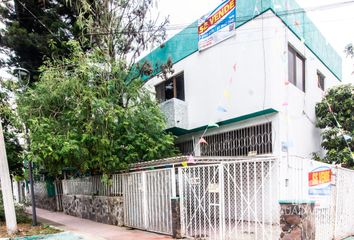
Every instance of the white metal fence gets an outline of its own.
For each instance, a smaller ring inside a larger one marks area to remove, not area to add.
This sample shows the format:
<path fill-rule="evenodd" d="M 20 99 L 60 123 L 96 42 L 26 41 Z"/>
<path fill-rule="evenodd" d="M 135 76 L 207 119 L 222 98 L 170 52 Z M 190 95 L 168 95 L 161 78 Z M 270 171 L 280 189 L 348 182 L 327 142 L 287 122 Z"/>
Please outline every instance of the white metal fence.
<path fill-rule="evenodd" d="M 341 239 L 350 235 L 354 235 L 354 193 L 353 189 L 354 181 L 354 171 L 337 167 L 335 170 L 336 179 L 335 184 L 335 188 L 333 192 L 334 198 L 336 203 L 335 206 L 335 224 L 334 229 L 335 239 Z"/>
<path fill-rule="evenodd" d="M 354 196 L 353 192 L 354 176 L 354 171 L 342 168 L 338 166 L 331 165 L 297 157 L 292 155 L 291 157 L 282 159 L 280 167 L 280 199 L 283 200 L 285 199 L 296 202 L 310 201 L 311 200 L 309 193 L 309 171 L 318 167 L 325 167 L 331 169 L 332 175 L 332 180 L 330 186 L 330 192 L 326 198 L 325 196 L 325 201 L 320 204 L 316 203 L 314 211 L 315 219 L 316 240 L 338 240 L 351 235 L 354 235 Z"/>
<path fill-rule="evenodd" d="M 172 225 L 171 206 L 172 188 L 173 184 L 172 177 L 172 169 L 162 169 L 156 170 L 124 174 L 123 194 L 124 200 L 124 221 L 126 226 L 166 234 L 172 234 Z"/>
<path fill-rule="evenodd" d="M 332 172 L 334 177 L 330 195 L 328 198 L 328 205 L 323 207 L 319 206 L 315 207 L 316 240 L 338 240 L 349 236 L 354 235 L 354 196 L 353 191 L 354 175 L 354 171 L 338 167 L 333 167 Z"/>
<path fill-rule="evenodd" d="M 110 182 L 106 183 L 102 182 L 102 176 L 94 176 L 67 180 L 63 180 L 63 194 L 68 195 L 88 195 L 111 196 L 120 196 L 123 194 L 122 181 L 122 174 L 113 174 Z"/>
<path fill-rule="evenodd" d="M 278 183 L 276 178 L 278 169 L 276 159 L 264 159 L 224 162 L 218 164 L 214 164 L 184 168 L 179 169 L 179 176 L 182 218 L 182 232 L 186 237 L 196 239 L 206 239 L 210 240 L 219 239 L 231 240 L 266 239 L 278 239 L 279 235 L 279 210 L 277 188 Z"/>
<path fill-rule="evenodd" d="M 112 175 L 111 184 L 104 184 L 100 176 L 69 180 L 63 180 L 63 194 L 83 194 L 107 196 L 124 196 L 124 220 L 126 226 L 167 234 L 172 234 L 171 197 L 179 195 L 181 200 L 181 210 L 182 236 L 194 239 L 221 240 L 252 239 L 271 240 L 279 238 L 279 200 L 289 200 L 295 202 L 307 202 L 311 200 L 309 196 L 309 172 L 320 165 L 332 169 L 333 178 L 327 203 L 323 205 L 317 205 L 314 210 L 316 234 L 316 240 L 335 240 L 354 234 L 354 196 L 352 189 L 354 181 L 354 171 L 297 157 L 290 156 L 278 159 L 271 157 L 237 158 L 222 158 L 202 157 L 197 159 L 199 164 L 192 166 L 178 168 L 178 178 L 174 173 L 174 169 L 162 169 Z M 43 192 L 45 185 L 37 185 L 37 191 Z"/>

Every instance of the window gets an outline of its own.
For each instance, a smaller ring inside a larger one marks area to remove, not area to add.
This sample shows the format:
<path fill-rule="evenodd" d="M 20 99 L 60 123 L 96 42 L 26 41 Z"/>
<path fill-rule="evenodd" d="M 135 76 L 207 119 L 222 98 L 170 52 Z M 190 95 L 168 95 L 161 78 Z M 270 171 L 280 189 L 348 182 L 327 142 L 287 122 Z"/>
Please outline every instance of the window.
<path fill-rule="evenodd" d="M 201 149 L 201 156 L 246 156 L 252 152 L 255 152 L 259 155 L 272 153 L 273 149 L 272 144 L 272 125 L 270 122 L 264 124 L 248 127 L 218 134 L 206 136 L 204 137 L 208 144 L 204 144 L 200 145 Z"/>
<path fill-rule="evenodd" d="M 318 86 L 323 92 L 325 88 L 325 77 L 321 72 L 317 71 L 318 82 Z"/>
<path fill-rule="evenodd" d="M 184 142 L 178 143 L 176 143 L 175 146 L 180 150 L 181 154 L 186 156 L 187 155 L 194 154 L 194 149 L 193 140 L 189 140 Z"/>
<path fill-rule="evenodd" d="M 289 76 L 288 77 L 290 82 L 296 86 L 303 91 L 305 91 L 305 59 L 289 45 L 288 48 L 288 72 Z"/>
<path fill-rule="evenodd" d="M 156 93 L 156 97 L 159 102 L 163 102 L 170 99 L 175 98 L 185 101 L 184 86 L 184 76 L 183 72 L 179 74 L 155 86 Z"/>

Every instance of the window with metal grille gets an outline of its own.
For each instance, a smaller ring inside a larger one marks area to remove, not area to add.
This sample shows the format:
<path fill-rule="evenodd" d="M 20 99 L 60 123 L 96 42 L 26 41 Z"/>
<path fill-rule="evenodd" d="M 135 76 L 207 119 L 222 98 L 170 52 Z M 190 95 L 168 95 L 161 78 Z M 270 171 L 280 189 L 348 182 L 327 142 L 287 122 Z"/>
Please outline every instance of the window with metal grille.
<path fill-rule="evenodd" d="M 180 151 L 182 155 L 188 155 L 192 154 L 193 156 L 194 151 L 193 140 L 189 140 L 184 142 L 178 143 L 175 144 L 175 145 Z"/>
<path fill-rule="evenodd" d="M 203 144 L 199 147 L 201 147 L 201 156 L 246 156 L 250 154 L 256 154 L 258 155 L 272 153 L 272 123 L 266 123 L 264 124 L 258 125 L 222 133 L 213 135 L 206 136 L 204 137 L 208 144 Z"/>

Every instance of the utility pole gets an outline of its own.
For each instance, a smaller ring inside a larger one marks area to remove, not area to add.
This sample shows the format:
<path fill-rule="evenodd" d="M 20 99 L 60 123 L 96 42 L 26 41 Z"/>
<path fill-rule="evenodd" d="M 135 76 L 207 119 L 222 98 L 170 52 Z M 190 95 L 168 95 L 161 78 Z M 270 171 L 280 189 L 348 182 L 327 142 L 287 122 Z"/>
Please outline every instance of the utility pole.
<path fill-rule="evenodd" d="M 12 184 L 10 179 L 9 168 L 7 158 L 4 138 L 3 133 L 2 124 L 0 120 L 0 177 L 2 194 L 5 214 L 6 224 L 8 233 L 11 234 L 17 232 L 17 224 L 15 210 L 12 190 L 11 185 Z"/>
<path fill-rule="evenodd" d="M 36 204 L 35 202 L 34 189 L 33 168 L 32 164 L 33 164 L 31 160 L 29 160 L 28 163 L 29 172 L 30 188 L 31 201 L 32 211 L 32 224 L 33 226 L 37 226 Z M 27 89 L 30 79 L 30 73 L 27 69 L 21 68 L 15 68 L 16 74 L 18 78 L 20 84 L 22 88 L 22 91 L 25 91 Z M 25 136 L 27 144 L 27 150 L 29 150 L 30 146 L 30 142 L 28 129 L 25 125 L 25 129 L 26 133 Z M 22 77 L 24 76 L 28 78 L 25 81 Z"/>

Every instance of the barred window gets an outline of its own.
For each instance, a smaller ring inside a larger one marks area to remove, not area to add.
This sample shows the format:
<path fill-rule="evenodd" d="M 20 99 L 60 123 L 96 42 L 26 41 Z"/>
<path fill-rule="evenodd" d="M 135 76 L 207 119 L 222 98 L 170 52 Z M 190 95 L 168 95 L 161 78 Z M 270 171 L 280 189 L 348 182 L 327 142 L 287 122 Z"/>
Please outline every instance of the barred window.
<path fill-rule="evenodd" d="M 258 155 L 272 153 L 272 123 L 266 123 L 264 124 L 258 125 L 222 133 L 213 135 L 206 136 L 204 137 L 208 144 L 201 144 L 201 156 L 246 156 L 250 154 L 250 153 L 254 153 Z"/>
<path fill-rule="evenodd" d="M 193 140 L 189 140 L 184 142 L 178 143 L 175 144 L 175 145 L 180 151 L 182 155 L 189 155 L 194 153 L 194 151 Z"/>

